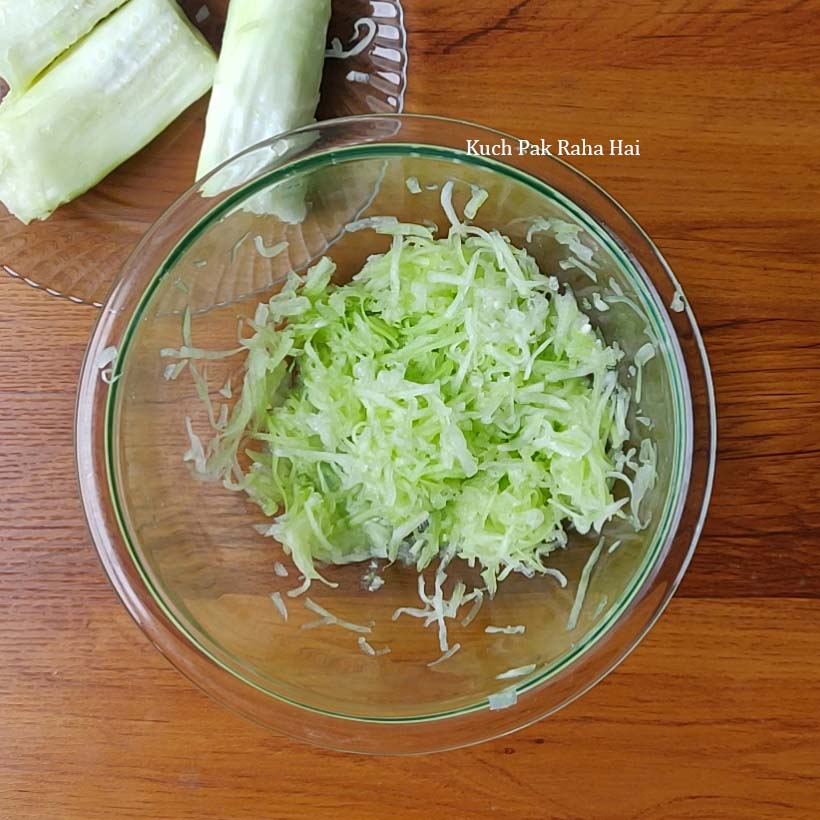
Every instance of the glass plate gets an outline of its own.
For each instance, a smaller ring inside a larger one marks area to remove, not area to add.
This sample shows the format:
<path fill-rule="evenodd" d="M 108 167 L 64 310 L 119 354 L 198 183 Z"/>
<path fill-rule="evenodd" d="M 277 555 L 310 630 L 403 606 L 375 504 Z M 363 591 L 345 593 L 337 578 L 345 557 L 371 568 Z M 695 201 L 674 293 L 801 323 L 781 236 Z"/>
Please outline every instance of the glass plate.
<path fill-rule="evenodd" d="M 56 297 L 100 307 L 110 286 L 135 243 L 167 207 L 192 185 L 207 106 L 207 97 L 195 104 L 148 146 L 79 199 L 58 209 L 48 220 L 23 226 L 0 205 L 0 270 Z M 318 119 L 327 119 L 358 114 L 402 112 L 407 73 L 406 37 L 401 0 L 334 0 L 329 36 L 329 51 L 344 54 L 359 52 L 341 59 L 330 57 L 326 62 Z M 215 47 L 219 46 L 229 0 L 180 0 L 181 5 Z"/>

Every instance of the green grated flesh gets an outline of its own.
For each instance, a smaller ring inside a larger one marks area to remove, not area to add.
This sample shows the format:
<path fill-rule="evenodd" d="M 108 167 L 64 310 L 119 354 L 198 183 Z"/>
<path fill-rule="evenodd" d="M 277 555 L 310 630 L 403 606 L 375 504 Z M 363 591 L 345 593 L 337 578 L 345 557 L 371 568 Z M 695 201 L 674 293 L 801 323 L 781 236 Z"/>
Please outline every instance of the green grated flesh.
<path fill-rule="evenodd" d="M 533 258 L 501 234 L 458 221 L 452 205 L 452 182 L 442 188 L 442 204 L 452 226 L 446 236 L 436 238 L 428 227 L 377 216 L 350 226 L 350 230 L 370 229 L 393 237 L 389 252 L 370 257 L 362 270 L 343 286 L 331 283 L 336 266 L 325 257 L 303 277 L 292 275 L 281 292 L 257 308 L 252 336 L 241 343 L 247 351 L 243 384 L 228 421 L 205 448 L 193 434 L 189 455 L 197 470 L 223 479 L 229 489 L 246 492 L 272 520 L 264 532 L 280 541 L 308 582 L 321 578 L 317 563 L 343 564 L 375 558 L 413 562 L 420 571 L 440 556 L 458 557 L 480 567 L 489 594 L 511 572 L 546 573 L 546 556 L 567 543 L 566 529 L 598 533 L 612 517 L 631 517 L 639 527 L 637 485 L 645 492 L 654 478 L 654 466 L 641 458 L 641 481 L 625 482 L 633 497 L 614 498 L 613 484 L 633 462 L 622 453 L 629 436 L 625 421 L 630 395 L 618 382 L 619 347 L 607 345 L 580 309 L 572 292 L 541 272 Z M 485 198 L 473 191 L 472 206 L 477 209 Z"/>

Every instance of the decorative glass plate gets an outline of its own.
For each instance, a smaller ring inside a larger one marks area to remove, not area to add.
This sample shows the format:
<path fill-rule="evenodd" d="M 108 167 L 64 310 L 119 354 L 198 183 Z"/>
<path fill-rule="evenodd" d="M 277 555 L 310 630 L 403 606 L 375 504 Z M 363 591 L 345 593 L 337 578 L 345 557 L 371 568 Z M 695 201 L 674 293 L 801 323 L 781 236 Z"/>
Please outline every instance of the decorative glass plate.
<path fill-rule="evenodd" d="M 48 220 L 23 226 L 0 205 L 0 269 L 31 286 L 76 303 L 101 306 L 112 281 L 137 241 L 167 206 L 192 185 L 207 106 L 207 97 L 194 105 L 140 153 L 114 171 L 96 187 L 73 202 L 58 209 Z M 358 114 L 402 112 L 407 73 L 406 37 L 401 0 L 334 0 L 319 116 L 319 120 Z M 216 48 L 221 40 L 228 0 L 180 0 L 180 4 Z"/>

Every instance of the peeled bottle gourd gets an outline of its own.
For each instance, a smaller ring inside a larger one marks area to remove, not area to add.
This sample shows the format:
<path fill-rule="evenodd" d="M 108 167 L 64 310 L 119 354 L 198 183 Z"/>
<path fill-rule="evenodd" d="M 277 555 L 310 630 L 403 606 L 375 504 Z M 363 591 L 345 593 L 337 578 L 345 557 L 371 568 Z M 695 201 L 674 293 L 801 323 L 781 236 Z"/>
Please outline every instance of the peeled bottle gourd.
<path fill-rule="evenodd" d="M 7 102 L 24 92 L 41 72 L 62 53 L 90 31 L 99 22 L 123 4 L 124 0 L 0 0 L 0 75 L 10 87 L 10 94 Z"/>
<path fill-rule="evenodd" d="M 100 23 L 52 64 L 24 94 L 0 105 L 0 200 L 23 223 L 46 218 L 58 207 L 80 195 L 145 146 L 212 86 L 217 58 L 202 36 L 195 30 L 173 0 L 131 0 Z"/>
<path fill-rule="evenodd" d="M 231 0 L 221 52 L 206 122 L 206 130 L 196 175 L 200 178 L 228 159 L 247 148 L 284 132 L 313 122 L 319 98 L 331 4 L 328 0 Z"/>

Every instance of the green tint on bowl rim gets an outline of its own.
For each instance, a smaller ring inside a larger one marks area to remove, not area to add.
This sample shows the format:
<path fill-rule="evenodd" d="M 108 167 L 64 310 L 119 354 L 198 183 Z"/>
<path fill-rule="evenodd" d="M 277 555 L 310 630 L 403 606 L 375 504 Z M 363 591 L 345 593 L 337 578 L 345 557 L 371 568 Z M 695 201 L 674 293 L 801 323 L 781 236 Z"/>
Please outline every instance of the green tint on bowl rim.
<path fill-rule="evenodd" d="M 399 157 L 409 154 L 425 158 L 477 165 L 507 176 L 558 203 L 582 223 L 593 237 L 608 249 L 634 284 L 653 329 L 669 351 L 666 361 L 674 394 L 676 428 L 672 487 L 667 493 L 663 517 L 655 538 L 629 588 L 606 618 L 584 637 L 579 645 L 542 673 L 515 687 L 517 693 L 522 694 L 543 684 L 590 650 L 626 610 L 656 562 L 663 546 L 677 525 L 686 497 L 680 490 L 687 484 L 686 466 L 692 445 L 690 424 L 686 423 L 691 415 L 682 379 L 683 363 L 678 344 L 639 270 L 613 237 L 568 198 L 528 173 L 489 158 L 472 155 L 460 150 L 419 144 L 392 143 L 388 145 L 370 145 L 346 147 L 298 160 L 266 174 L 223 200 L 188 232 L 168 256 L 144 292 L 127 326 L 114 368 L 114 380 L 107 396 L 105 414 L 105 459 L 108 484 L 119 529 L 135 567 L 158 607 L 188 641 L 213 662 L 245 684 L 269 696 L 307 711 L 361 723 L 404 724 L 427 722 L 483 710 L 489 706 L 486 698 L 468 707 L 412 717 L 372 718 L 348 715 L 302 704 L 244 677 L 217 657 L 189 631 L 155 588 L 125 525 L 120 494 L 115 480 L 114 451 L 117 400 L 120 374 L 135 330 L 160 282 L 201 235 L 248 197 L 288 178 L 330 163 L 340 164 L 348 160 Z M 240 666 L 244 663 L 231 654 Z"/>

